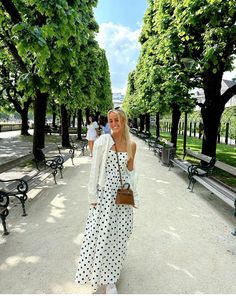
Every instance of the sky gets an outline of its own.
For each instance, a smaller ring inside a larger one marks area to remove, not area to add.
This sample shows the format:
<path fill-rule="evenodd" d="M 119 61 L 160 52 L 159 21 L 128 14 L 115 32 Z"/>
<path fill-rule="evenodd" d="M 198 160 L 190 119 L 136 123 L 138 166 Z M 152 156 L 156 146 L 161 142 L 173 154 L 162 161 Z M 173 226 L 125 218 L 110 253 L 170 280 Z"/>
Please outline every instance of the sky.
<path fill-rule="evenodd" d="M 98 5 L 94 10 L 95 18 L 99 25 L 99 32 L 96 38 L 98 40 L 100 47 L 105 49 L 109 65 L 112 85 L 112 92 L 125 94 L 126 90 L 128 75 L 136 66 L 140 49 L 140 45 L 138 41 L 138 38 L 140 34 L 142 25 L 142 20 L 147 7 L 147 0 L 98 0 Z M 222 78 L 231 80 L 232 78 L 236 77 L 236 69 L 232 72 L 225 72 L 224 77 Z M 234 62 L 236 68 L 236 59 Z"/>
<path fill-rule="evenodd" d="M 138 38 L 140 34 L 142 25 L 142 20 L 146 10 L 147 6 L 146 0 L 98 0 L 97 8 L 94 9 L 95 18 L 99 25 L 99 32 L 96 38 L 98 40 L 100 47 L 105 49 L 109 65 L 112 85 L 112 92 L 125 94 L 126 90 L 128 75 L 135 67 L 138 59 L 140 49 L 140 45 L 138 41 Z"/>

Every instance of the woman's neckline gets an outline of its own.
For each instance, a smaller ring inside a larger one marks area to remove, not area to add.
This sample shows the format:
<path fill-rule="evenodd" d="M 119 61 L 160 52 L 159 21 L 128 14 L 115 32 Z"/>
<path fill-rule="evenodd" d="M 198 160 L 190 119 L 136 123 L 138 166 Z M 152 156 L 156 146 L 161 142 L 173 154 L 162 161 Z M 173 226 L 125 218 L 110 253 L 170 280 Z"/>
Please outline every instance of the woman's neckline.
<path fill-rule="evenodd" d="M 117 153 L 127 153 L 127 151 L 117 151 Z M 109 150 L 113 152 L 116 153 L 116 151 L 112 149 Z"/>

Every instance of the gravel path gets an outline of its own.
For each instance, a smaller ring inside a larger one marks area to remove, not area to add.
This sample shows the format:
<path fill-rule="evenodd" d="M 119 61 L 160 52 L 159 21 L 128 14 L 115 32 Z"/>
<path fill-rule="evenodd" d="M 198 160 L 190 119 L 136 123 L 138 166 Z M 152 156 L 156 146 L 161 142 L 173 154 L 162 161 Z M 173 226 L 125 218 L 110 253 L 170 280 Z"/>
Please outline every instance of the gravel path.
<path fill-rule="evenodd" d="M 137 139 L 138 147 L 136 165 L 139 176 L 139 189 L 141 197 L 141 206 L 135 213 L 134 231 L 128 246 L 128 252 L 121 277 L 117 285 L 119 293 L 136 294 L 153 294 L 212 293 L 217 294 L 236 293 L 236 238 L 230 234 L 236 225 L 232 205 L 221 201 L 197 183 L 193 194 L 187 190 L 187 175 L 176 168 L 169 171 L 167 167 L 161 165 L 158 160 L 142 141 Z M 58 185 L 54 185 L 52 178 L 49 178 L 37 188 L 30 192 L 29 200 L 26 204 L 28 217 L 21 217 L 21 208 L 19 204 L 13 205 L 7 220 L 10 236 L 0 237 L 0 291 L 4 294 L 49 293 L 90 293 L 90 287 L 79 288 L 73 281 L 84 229 L 88 209 L 87 196 L 87 184 L 90 167 L 90 158 L 87 156 L 81 157 L 77 151 L 74 167 L 69 159 L 65 164 L 64 179 L 58 179 Z"/>

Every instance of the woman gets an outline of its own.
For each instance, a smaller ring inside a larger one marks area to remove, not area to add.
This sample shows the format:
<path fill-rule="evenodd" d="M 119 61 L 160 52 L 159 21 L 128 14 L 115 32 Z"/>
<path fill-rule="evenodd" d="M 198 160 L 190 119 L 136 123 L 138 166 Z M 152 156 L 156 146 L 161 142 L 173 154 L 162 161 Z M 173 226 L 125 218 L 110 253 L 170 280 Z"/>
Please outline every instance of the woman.
<path fill-rule="evenodd" d="M 110 134 L 111 132 L 110 127 L 107 120 L 107 117 L 104 117 L 103 121 L 100 123 L 100 125 L 102 128 L 103 135 L 104 134 Z"/>
<path fill-rule="evenodd" d="M 95 141 L 94 147 L 94 151 L 88 187 L 90 208 L 85 233 L 84 240 L 81 248 L 78 269 L 76 274 L 75 281 L 80 284 L 90 283 L 96 291 L 98 285 L 106 285 L 106 294 L 117 294 L 116 283 L 119 278 L 124 259 L 126 254 L 127 242 L 131 234 L 133 225 L 133 207 L 129 205 L 115 205 L 115 199 L 117 190 L 120 186 L 120 178 L 117 160 L 116 150 L 117 148 L 121 173 L 123 182 L 129 182 L 134 193 L 135 207 L 138 207 L 138 196 L 135 183 L 134 162 L 136 148 L 136 144 L 130 141 L 129 130 L 125 113 L 121 110 L 112 110 L 108 112 L 108 120 L 112 134 L 105 134 Z"/>
<path fill-rule="evenodd" d="M 86 138 L 88 141 L 89 149 L 90 153 L 90 157 L 92 157 L 94 142 L 98 136 L 98 129 L 99 127 L 97 122 L 95 121 L 94 120 L 93 116 L 89 116 L 89 124 L 87 126 L 87 133 Z"/>

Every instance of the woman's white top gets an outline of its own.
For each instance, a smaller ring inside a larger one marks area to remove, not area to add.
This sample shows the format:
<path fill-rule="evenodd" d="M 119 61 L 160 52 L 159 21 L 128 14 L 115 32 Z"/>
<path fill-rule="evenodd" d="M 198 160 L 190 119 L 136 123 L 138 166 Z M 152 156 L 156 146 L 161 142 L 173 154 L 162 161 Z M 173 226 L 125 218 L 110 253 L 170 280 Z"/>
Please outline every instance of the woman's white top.
<path fill-rule="evenodd" d="M 96 137 L 97 139 L 97 134 L 96 129 L 99 128 L 98 123 L 95 121 L 91 123 L 92 124 L 87 125 L 87 132 L 86 139 L 89 141 L 95 141 Z"/>
<path fill-rule="evenodd" d="M 101 189 L 105 187 L 105 168 L 109 150 L 111 149 L 114 144 L 113 139 L 110 134 L 101 135 L 95 142 L 93 149 L 93 156 L 92 161 L 89 181 L 88 186 L 88 197 L 90 203 L 97 203 L 97 199 L 98 189 Z M 137 191 L 137 177 L 135 170 L 129 171 L 127 167 L 127 174 L 130 180 L 130 186 L 133 191 L 134 195 L 135 206 L 138 207 L 139 203 L 139 197 Z"/>

